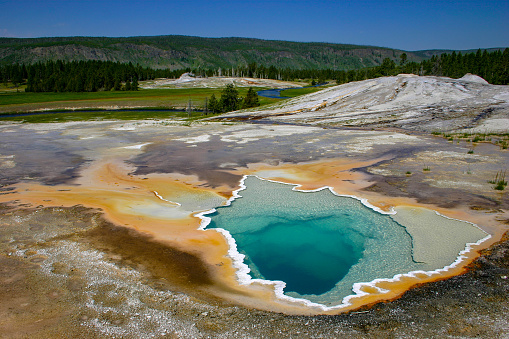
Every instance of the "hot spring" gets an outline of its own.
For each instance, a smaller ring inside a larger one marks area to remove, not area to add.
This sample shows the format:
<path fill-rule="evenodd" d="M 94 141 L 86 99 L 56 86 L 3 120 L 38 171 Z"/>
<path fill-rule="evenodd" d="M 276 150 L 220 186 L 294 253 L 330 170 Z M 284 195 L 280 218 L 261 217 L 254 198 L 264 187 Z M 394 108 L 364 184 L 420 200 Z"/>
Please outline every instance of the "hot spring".
<path fill-rule="evenodd" d="M 419 237 L 415 240 L 409 230 L 389 215 L 380 213 L 366 206 L 359 199 L 336 195 L 329 188 L 311 192 L 296 191 L 292 185 L 263 180 L 253 176 L 247 176 L 237 198 L 228 206 L 223 206 L 206 215 L 211 219 L 206 229 L 220 228 L 228 231 L 236 242 L 238 252 L 246 257 L 242 260 L 249 268 L 250 278 L 285 282 L 284 294 L 291 297 L 301 298 L 329 306 L 340 305 L 345 297 L 354 294 L 352 290 L 355 283 L 370 282 L 376 279 L 391 279 L 396 275 L 416 271 L 429 271 L 439 269 L 453 262 L 468 241 L 474 242 L 486 236 L 484 232 L 470 224 L 461 222 L 461 227 L 470 229 L 471 234 L 465 239 L 460 239 L 458 250 L 454 250 L 444 265 L 444 257 L 437 261 L 434 255 L 415 254 L 415 242 L 433 239 L 437 233 L 426 239 L 426 232 L 415 232 Z M 451 222 L 445 218 L 439 217 L 439 224 Z M 440 226 L 428 229 L 432 233 L 444 227 Z M 438 223 L 433 217 L 431 223 Z"/>

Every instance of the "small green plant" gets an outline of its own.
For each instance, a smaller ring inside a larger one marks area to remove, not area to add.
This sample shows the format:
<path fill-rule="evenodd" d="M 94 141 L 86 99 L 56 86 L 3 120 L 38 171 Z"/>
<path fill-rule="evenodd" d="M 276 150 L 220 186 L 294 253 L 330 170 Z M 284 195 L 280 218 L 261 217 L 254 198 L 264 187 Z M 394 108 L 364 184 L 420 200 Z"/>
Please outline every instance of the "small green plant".
<path fill-rule="evenodd" d="M 404 174 L 410 175 L 413 173 L 410 171 L 408 171 Z"/>
<path fill-rule="evenodd" d="M 467 153 L 468 154 L 473 154 L 474 152 L 474 150 L 473 149 L 469 149 Z"/>
<path fill-rule="evenodd" d="M 425 166 L 423 169 L 423 171 L 431 171 L 431 168 L 429 166 Z"/>
<path fill-rule="evenodd" d="M 505 179 L 506 173 L 506 171 L 499 171 L 493 180 L 490 180 L 487 182 L 494 185 L 493 189 L 494 188 L 496 190 L 504 190 L 508 183 L 507 182 Z"/>
<path fill-rule="evenodd" d="M 500 181 L 495 185 L 494 189 L 497 190 L 504 190 L 507 185 L 507 181 Z"/>

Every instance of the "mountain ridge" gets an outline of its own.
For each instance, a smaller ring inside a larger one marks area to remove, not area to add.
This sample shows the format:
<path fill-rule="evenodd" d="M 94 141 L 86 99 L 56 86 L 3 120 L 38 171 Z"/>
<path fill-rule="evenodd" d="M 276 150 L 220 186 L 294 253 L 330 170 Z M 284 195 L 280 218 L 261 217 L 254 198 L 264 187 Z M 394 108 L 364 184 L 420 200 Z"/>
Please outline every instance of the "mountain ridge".
<path fill-rule="evenodd" d="M 35 63 L 40 61 L 57 60 L 71 61 L 76 60 L 91 60 L 131 62 L 147 67 L 176 69 L 189 67 L 218 68 L 229 68 L 254 62 L 268 66 L 295 68 L 328 68 L 348 70 L 379 65 L 385 57 L 397 59 L 404 51 L 380 47 L 318 42 L 298 42 L 235 37 L 221 38 L 206 38 L 176 35 L 136 37 L 65 37 L 43 38 L 0 38 L 0 63 L 6 64 L 15 63 Z M 410 56 L 410 59 L 421 60 L 421 58 Z"/>
<path fill-rule="evenodd" d="M 18 63 L 31 64 L 39 62 L 62 60 L 67 61 L 96 60 L 138 64 L 144 67 L 159 69 L 207 68 L 229 68 L 256 63 L 268 67 L 273 66 L 278 68 L 352 70 L 380 65 L 385 57 L 398 62 L 402 54 L 406 53 L 409 61 L 422 61 L 440 53 L 443 50 L 405 51 L 386 47 L 320 42 L 300 42 L 237 37 L 209 38 L 180 35 L 162 35 L 156 36 L 112 37 L 82 37 L 0 38 L 0 64 L 9 64 Z"/>

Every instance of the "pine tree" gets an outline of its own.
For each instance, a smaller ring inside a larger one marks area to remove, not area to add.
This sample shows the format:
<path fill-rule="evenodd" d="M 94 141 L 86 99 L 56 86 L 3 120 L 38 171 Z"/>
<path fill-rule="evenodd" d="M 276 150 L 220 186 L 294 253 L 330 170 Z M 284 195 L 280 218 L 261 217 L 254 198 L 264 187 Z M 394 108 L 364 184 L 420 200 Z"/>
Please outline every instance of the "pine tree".
<path fill-rule="evenodd" d="M 208 109 L 212 114 L 218 113 L 222 111 L 222 109 L 220 101 L 219 102 L 214 94 L 213 93 L 209 101 L 208 102 Z"/>
<path fill-rule="evenodd" d="M 256 107 L 260 105 L 259 103 L 259 99 L 257 94 L 252 87 L 250 88 L 249 88 L 245 98 L 243 100 L 242 104 L 242 108 L 247 108 Z"/>
<path fill-rule="evenodd" d="M 23 81 L 23 75 L 21 71 L 18 70 L 17 69 L 12 78 L 12 81 L 15 87 L 16 87 L 16 91 L 19 92 L 19 86 Z"/>
<path fill-rule="evenodd" d="M 407 55 L 406 53 L 402 53 L 400 56 L 400 65 L 402 66 L 406 64 L 407 60 Z"/>
<path fill-rule="evenodd" d="M 224 112 L 228 112 L 237 110 L 240 106 L 240 99 L 238 96 L 238 92 L 234 86 L 233 84 L 229 84 L 222 90 L 220 101 L 223 113 Z"/>
<path fill-rule="evenodd" d="M 131 84 L 131 90 L 134 91 L 138 91 L 139 87 L 138 80 L 136 76 L 133 79 L 132 83 Z"/>
<path fill-rule="evenodd" d="M 112 88 L 116 91 L 118 91 L 122 90 L 122 86 L 120 80 L 118 76 L 115 77 L 114 88 Z"/>

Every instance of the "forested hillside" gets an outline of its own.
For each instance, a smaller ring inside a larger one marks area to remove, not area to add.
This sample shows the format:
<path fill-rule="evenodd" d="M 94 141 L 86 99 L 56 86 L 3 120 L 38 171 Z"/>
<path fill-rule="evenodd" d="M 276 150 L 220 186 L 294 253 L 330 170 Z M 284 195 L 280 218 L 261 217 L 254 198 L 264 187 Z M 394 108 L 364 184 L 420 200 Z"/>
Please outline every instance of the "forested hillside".
<path fill-rule="evenodd" d="M 439 54 L 438 50 L 408 52 L 376 47 L 319 43 L 306 43 L 239 38 L 205 38 L 182 36 L 160 36 L 154 37 L 106 38 L 82 37 L 22 39 L 12 38 L 0 38 L 0 82 L 11 83 L 16 87 L 25 83 L 27 92 L 88 92 L 118 90 L 138 90 L 138 81 L 159 78 L 175 78 L 188 71 L 204 77 L 225 75 L 286 80 L 306 79 L 320 83 L 331 79 L 341 83 L 404 73 L 445 76 L 457 78 L 469 73 L 477 74 L 493 84 L 509 84 L 509 49 L 478 50 L 470 53 L 453 52 Z"/>
<path fill-rule="evenodd" d="M 157 36 L 153 37 L 132 37 L 120 38 L 86 37 L 41 38 L 28 39 L 14 38 L 0 38 L 0 65 L 19 64 L 32 64 L 49 61 L 108 61 L 137 64 L 155 69 L 180 69 L 189 68 L 220 69 L 225 70 L 254 63 L 268 67 L 273 66 L 278 68 L 351 70 L 380 65 L 384 59 L 398 60 L 403 51 L 379 47 L 323 43 L 309 43 L 239 38 L 207 38 L 183 36 Z M 409 61 L 421 61 L 426 58 L 407 51 Z"/>
<path fill-rule="evenodd" d="M 453 52 L 449 54 L 445 53 L 438 56 L 434 55 L 431 59 L 425 60 L 419 63 L 415 62 L 409 62 L 406 58 L 406 53 L 401 55 L 399 64 L 387 58 L 382 63 L 382 65 L 371 68 L 347 71 L 338 71 L 336 78 L 339 84 L 385 76 L 396 75 L 400 73 L 410 73 L 420 75 L 425 75 L 444 76 L 454 78 L 459 78 L 463 76 L 467 73 L 471 73 L 480 76 L 490 83 L 498 85 L 505 85 L 509 84 L 509 50 L 507 47 L 504 51 L 496 50 L 489 52 L 487 50 L 474 52 L 465 54 Z"/>
<path fill-rule="evenodd" d="M 408 62 L 406 53 L 401 54 L 399 62 L 386 58 L 380 66 L 347 71 L 327 69 L 320 69 L 316 70 L 267 67 L 253 63 L 243 67 L 239 67 L 228 70 L 229 75 L 289 80 L 305 79 L 319 83 L 334 79 L 339 84 L 384 76 L 396 75 L 400 73 L 410 73 L 422 75 L 432 75 L 458 78 L 468 73 L 475 74 L 482 77 L 492 84 L 509 85 L 509 48 L 502 51 L 469 53 L 464 55 L 460 53 L 443 54 L 421 62 Z M 0 66 L 0 82 L 6 83 L 10 82 L 17 86 L 26 83 L 25 92 L 88 92 L 118 90 L 138 90 L 138 81 L 154 79 L 159 77 L 174 78 L 178 77 L 185 72 L 193 72 L 197 75 L 203 77 L 216 75 L 220 74 L 220 69 L 205 69 L 155 70 L 137 65 L 97 61 L 82 61 L 76 62 L 51 61 L 43 63 L 38 63 L 31 65 L 18 64 L 5 66 Z"/>

